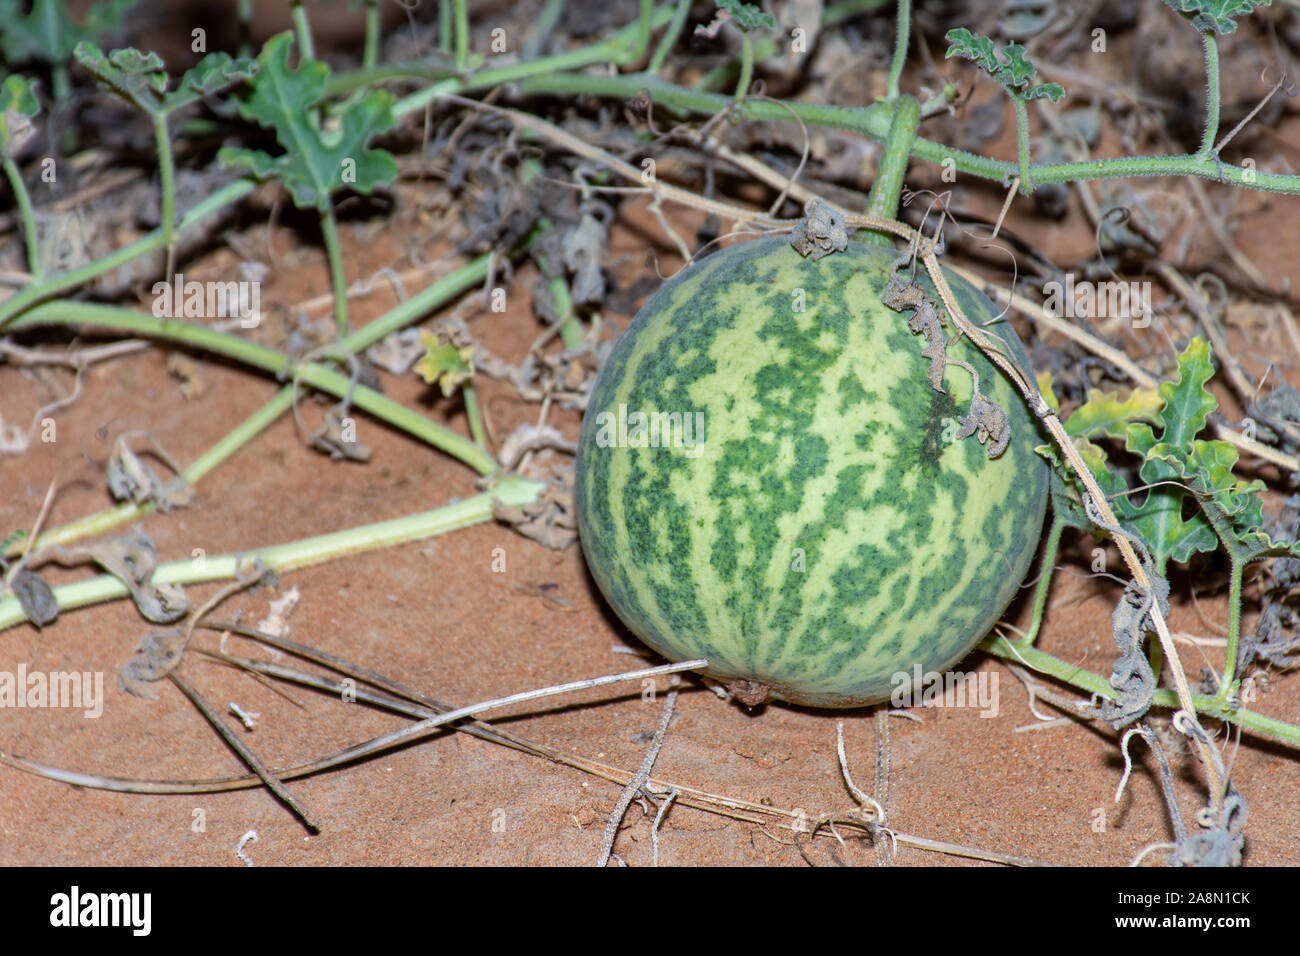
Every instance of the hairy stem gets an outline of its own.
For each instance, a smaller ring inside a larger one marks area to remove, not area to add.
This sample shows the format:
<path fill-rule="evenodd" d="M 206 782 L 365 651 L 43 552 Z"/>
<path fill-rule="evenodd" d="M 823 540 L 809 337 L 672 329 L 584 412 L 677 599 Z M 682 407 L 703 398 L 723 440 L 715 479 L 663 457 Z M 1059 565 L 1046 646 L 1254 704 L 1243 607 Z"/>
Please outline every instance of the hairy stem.
<path fill-rule="evenodd" d="M 1031 172 L 1029 124 L 1026 103 L 1022 97 L 1012 95 L 1012 101 L 1015 113 L 1017 126 L 1019 192 L 1023 195 L 1032 193 L 1034 185 L 1034 180 Z"/>
<path fill-rule="evenodd" d="M 748 32 L 742 30 L 741 35 L 742 42 L 740 72 L 734 96 L 736 104 L 742 103 L 752 81 L 754 57 L 752 43 Z"/>
<path fill-rule="evenodd" d="M 1041 629 L 1052 579 L 1054 575 L 1056 557 L 1058 553 L 1061 536 L 1066 524 L 1063 515 L 1054 512 L 1051 526 L 1045 540 L 1042 560 L 1032 608 L 1029 629 L 1022 641 L 1015 643 L 1017 647 L 1025 646 L 1032 647 Z"/>
<path fill-rule="evenodd" d="M 920 104 L 913 96 L 900 96 L 894 99 L 894 113 L 868 200 L 867 215 L 882 219 L 897 219 L 901 193 L 910 157 L 911 148 L 920 119 Z M 865 230 L 862 236 L 866 241 L 893 249 L 893 239 L 887 234 Z"/>
<path fill-rule="evenodd" d="M 893 58 L 888 76 L 887 89 L 887 97 L 892 100 L 898 98 L 900 93 L 899 83 L 906 60 L 910 36 L 911 0 L 897 0 L 896 37 Z"/>
<path fill-rule="evenodd" d="M 1221 705 L 1225 704 L 1235 691 L 1239 649 L 1244 562 L 1230 549 L 1229 556 L 1231 564 L 1229 593 L 1228 598 L 1228 632 L 1226 642 L 1226 657 L 1221 681 L 1214 700 Z"/>
<path fill-rule="evenodd" d="M 466 0 L 453 0 L 454 19 L 455 55 L 455 69 L 458 74 L 463 74 L 466 70 L 468 58 L 469 28 Z"/>
<path fill-rule="evenodd" d="M 379 8 L 377 0 L 367 0 L 365 12 L 365 36 L 362 62 L 363 68 L 372 68 L 376 65 L 378 57 L 380 26 Z"/>
<path fill-rule="evenodd" d="M 1206 77 L 1206 121 L 1200 148 L 1195 156 L 1199 159 L 1208 159 L 1212 157 L 1219 127 L 1221 106 L 1220 101 L 1221 93 L 1220 88 L 1219 59 L 1217 41 L 1212 30 L 1201 31 L 1204 50 Z"/>
<path fill-rule="evenodd" d="M 1300 175 L 1271 174 L 1188 155 L 1131 157 L 1035 165 L 1022 170 L 1018 163 L 995 160 L 917 136 L 912 147 L 913 157 L 940 165 L 949 158 L 958 171 L 1002 183 L 1027 170 L 1035 184 L 1151 176 L 1191 175 L 1257 190 L 1300 195 Z M 580 93 L 624 99 L 634 98 L 643 87 L 660 104 L 712 116 L 733 103 L 729 97 L 677 86 L 645 75 L 618 76 L 563 73 L 535 74 L 518 82 L 522 91 L 534 93 Z M 853 130 L 881 142 L 886 139 L 894 108 L 887 101 L 867 107 L 841 107 L 795 102 L 778 103 L 750 98 L 735 108 L 740 117 L 751 120 L 791 122 L 796 114 L 806 125 Z M 426 91 L 420 93 L 433 100 L 439 94 Z M 473 77 L 467 87 L 478 87 Z"/>

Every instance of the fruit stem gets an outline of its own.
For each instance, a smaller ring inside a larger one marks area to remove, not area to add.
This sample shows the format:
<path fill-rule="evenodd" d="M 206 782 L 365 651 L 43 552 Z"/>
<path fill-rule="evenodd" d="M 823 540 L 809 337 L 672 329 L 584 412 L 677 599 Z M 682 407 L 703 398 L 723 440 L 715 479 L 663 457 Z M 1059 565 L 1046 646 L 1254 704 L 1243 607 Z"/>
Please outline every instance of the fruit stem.
<path fill-rule="evenodd" d="M 1054 512 L 1052 524 L 1045 541 L 1044 549 L 1033 604 L 1029 629 L 1023 639 L 1016 646 L 1033 646 L 1042 624 L 1051 582 L 1055 568 L 1055 561 L 1062 533 L 1066 523 L 1062 514 Z"/>
<path fill-rule="evenodd" d="M 920 120 L 920 103 L 911 95 L 901 95 L 893 101 L 893 114 L 874 181 L 868 199 L 867 214 L 875 218 L 894 219 L 897 215 L 901 193 L 913 143 Z M 886 234 L 862 229 L 857 236 L 861 240 L 892 249 L 894 245 L 892 238 Z"/>

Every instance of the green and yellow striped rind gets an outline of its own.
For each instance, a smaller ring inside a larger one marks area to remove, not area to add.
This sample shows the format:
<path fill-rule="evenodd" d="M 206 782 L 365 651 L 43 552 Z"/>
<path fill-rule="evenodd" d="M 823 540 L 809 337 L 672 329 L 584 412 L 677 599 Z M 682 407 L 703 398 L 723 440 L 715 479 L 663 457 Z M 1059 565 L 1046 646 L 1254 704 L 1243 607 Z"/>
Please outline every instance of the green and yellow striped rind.
<path fill-rule="evenodd" d="M 923 338 L 908 331 L 907 318 L 879 301 L 895 254 L 860 242 L 816 262 L 800 257 L 781 236 L 731 246 L 682 272 L 652 296 L 619 339 L 595 383 L 582 428 L 577 463 L 577 507 L 581 540 L 592 575 L 619 616 L 635 634 L 670 660 L 708 658 L 710 677 L 759 681 L 780 699 L 813 706 L 850 707 L 887 700 L 903 674 L 947 670 L 986 635 L 1015 594 L 1036 549 L 1047 499 L 1047 466 L 1033 447 L 1048 440 L 1009 381 L 963 338 L 947 353 L 978 370 L 982 392 L 1008 412 L 1013 436 L 1003 455 L 991 460 L 978 440 L 953 437 L 973 393 L 970 372 L 951 365 L 944 374 L 945 394 L 931 389 Z M 657 444 L 635 429 L 635 412 L 703 416 L 703 442 L 661 417 Z M 950 273 L 947 279 L 969 320 L 978 324 L 998 314 L 985 296 Z M 1028 373 L 1028 357 L 1009 324 L 989 326 Z M 933 295 L 922 266 L 916 275 Z"/>

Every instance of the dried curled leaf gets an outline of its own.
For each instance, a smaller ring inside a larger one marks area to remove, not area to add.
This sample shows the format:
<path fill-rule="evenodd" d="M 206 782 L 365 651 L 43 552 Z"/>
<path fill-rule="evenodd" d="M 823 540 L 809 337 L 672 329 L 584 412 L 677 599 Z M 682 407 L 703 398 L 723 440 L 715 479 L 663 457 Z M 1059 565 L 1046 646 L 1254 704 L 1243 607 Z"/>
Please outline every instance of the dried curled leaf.
<path fill-rule="evenodd" d="M 1169 861 L 1171 866 L 1198 867 L 1233 867 L 1241 865 L 1244 846 L 1244 829 L 1248 815 L 1245 801 L 1241 794 L 1229 783 L 1227 792 L 1222 801 L 1218 820 L 1211 818 L 1201 823 L 1206 827 L 1203 832 L 1188 834 L 1178 843 Z"/>
<path fill-rule="evenodd" d="M 1147 572 L 1152 584 L 1152 592 L 1145 592 L 1130 580 L 1112 616 L 1113 637 L 1121 653 L 1113 664 L 1110 684 L 1116 691 L 1116 701 L 1102 701 L 1100 715 L 1118 730 L 1143 717 L 1152 704 L 1156 687 L 1156 679 L 1143 648 L 1143 636 L 1156 630 L 1152 613 L 1153 604 L 1158 602 L 1162 614 L 1168 616 L 1169 582 L 1148 566 Z"/>
<path fill-rule="evenodd" d="M 492 500 L 493 513 L 497 520 L 512 525 L 517 532 L 555 550 L 564 550 L 577 540 L 577 522 L 573 488 L 573 469 L 571 461 L 550 469 L 548 487 L 536 501 L 521 508 L 504 504 L 498 500 Z"/>
<path fill-rule="evenodd" d="M 577 227 L 568 232 L 563 239 L 563 263 L 574 275 L 571 290 L 572 301 L 576 304 L 603 301 L 605 294 L 605 283 L 602 268 L 602 253 L 607 244 L 607 228 L 599 219 L 588 212 L 584 213 Z"/>
<path fill-rule="evenodd" d="M 137 654 L 124 664 L 118 674 L 119 687 L 124 691 L 137 697 L 152 700 L 157 700 L 157 692 L 148 685 L 161 679 L 174 670 L 183 657 L 187 639 L 180 630 L 166 632 L 154 632 L 146 636 L 139 646 Z"/>
<path fill-rule="evenodd" d="M 364 463 L 369 462 L 372 454 L 371 448 L 357 439 L 355 421 L 348 413 L 348 409 L 341 402 L 327 411 L 323 417 L 320 428 L 309 437 L 308 445 L 315 450 L 329 455 L 334 460 L 350 460 Z"/>
<path fill-rule="evenodd" d="M 107 466 L 107 479 L 110 492 L 116 500 L 141 504 L 152 501 L 163 513 L 190 504 L 193 491 L 180 475 L 180 469 L 162 447 L 147 433 L 123 432 L 116 440 Z M 170 482 L 164 480 L 129 447 L 128 440 L 138 434 L 147 438 L 155 455 L 177 474 Z"/>
<path fill-rule="evenodd" d="M 96 543 L 86 548 L 74 549 L 55 548 L 48 554 L 65 564 L 77 563 L 89 559 L 120 580 L 128 589 L 142 616 L 153 623 L 166 624 L 174 622 L 188 612 L 189 600 L 182 586 L 178 584 L 153 584 L 152 579 L 157 563 L 156 549 L 151 539 L 143 532 Z"/>
<path fill-rule="evenodd" d="M 996 403 L 986 398 L 976 390 L 972 398 L 969 411 L 955 437 L 960 440 L 975 435 L 980 443 L 988 445 L 987 456 L 992 459 L 1001 455 L 1008 445 L 1011 437 L 1011 430 L 1007 413 Z"/>
<path fill-rule="evenodd" d="M 908 320 L 908 328 L 914 334 L 924 334 L 927 343 L 920 354 L 930 359 L 929 376 L 932 389 L 944 393 L 943 376 L 947 362 L 946 353 L 946 339 L 941 318 L 935 304 L 925 293 L 924 289 L 912 278 L 903 274 L 900 270 L 910 259 L 905 256 L 894 262 L 894 271 L 881 294 L 882 303 L 897 311 L 913 309 L 915 314 Z"/>
<path fill-rule="evenodd" d="M 815 261 L 834 252 L 842 252 L 847 249 L 848 237 L 843 217 L 822 200 L 814 197 L 807 202 L 804 209 L 805 217 L 792 231 L 791 245 L 800 255 Z"/>
<path fill-rule="evenodd" d="M 9 585 L 26 617 L 39 629 L 54 621 L 58 616 L 59 608 L 51 588 L 40 575 L 23 567 L 15 573 Z"/>

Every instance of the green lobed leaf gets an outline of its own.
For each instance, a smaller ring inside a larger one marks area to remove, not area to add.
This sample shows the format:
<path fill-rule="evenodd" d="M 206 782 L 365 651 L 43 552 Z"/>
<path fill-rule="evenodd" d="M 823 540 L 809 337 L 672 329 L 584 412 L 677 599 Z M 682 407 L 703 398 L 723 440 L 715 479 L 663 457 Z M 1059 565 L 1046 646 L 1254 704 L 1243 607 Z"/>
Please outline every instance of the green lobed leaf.
<path fill-rule="evenodd" d="M 1122 527 L 1145 541 L 1161 573 L 1169 560 L 1185 564 L 1194 553 L 1215 551 L 1221 543 L 1240 559 L 1249 560 L 1267 555 L 1300 553 L 1300 544 L 1274 542 L 1263 530 L 1262 482 L 1243 482 L 1234 475 L 1238 454 L 1230 443 L 1197 438 L 1218 403 L 1205 387 L 1215 372 L 1208 342 L 1194 337 L 1178 359 L 1178 378 L 1153 390 L 1135 389 L 1127 399 L 1094 390 L 1087 401 L 1063 424 L 1106 495 Z M 1053 462 L 1058 478 L 1053 490 L 1054 504 L 1075 527 L 1088 527 L 1077 478 L 1063 468 L 1054 450 L 1039 449 Z M 1135 489 L 1109 465 L 1105 450 L 1088 440 L 1101 437 L 1124 438 L 1126 450 L 1142 458 L 1139 470 L 1143 490 Z M 1198 505 L 1189 518 L 1182 517 L 1189 498 Z"/>
<path fill-rule="evenodd" d="M 247 58 L 233 59 L 225 52 L 215 52 L 205 57 L 182 76 L 177 89 L 166 93 L 168 79 L 162 59 L 155 52 L 144 53 L 134 48 L 116 49 L 106 56 L 97 45 L 83 40 L 74 51 L 75 58 L 102 83 L 112 88 L 136 106 L 154 116 L 169 113 L 202 97 L 214 93 L 250 78 L 256 74 L 257 62 Z"/>
<path fill-rule="evenodd" d="M 945 59 L 957 56 L 971 60 L 991 75 L 995 75 L 1000 69 L 1000 64 L 997 58 L 993 41 L 987 37 L 974 34 L 968 28 L 960 27 L 949 30 L 944 38 L 951 44 L 945 55 Z"/>
<path fill-rule="evenodd" d="M 959 27 L 948 31 L 945 37 L 950 45 L 944 58 L 957 56 L 971 60 L 1002 85 L 1010 95 L 1025 100 L 1045 98 L 1055 103 L 1065 95 L 1065 89 L 1060 84 L 1052 83 L 1029 86 L 1036 74 L 1036 69 L 1025 55 L 1025 47 L 1013 42 L 1002 47 L 1000 57 L 991 38 L 975 34 L 967 28 Z"/>
<path fill-rule="evenodd" d="M 323 62 L 304 58 L 296 70 L 289 67 L 289 52 L 294 36 L 287 30 L 268 41 L 258 59 L 259 72 L 250 85 L 250 95 L 240 103 L 241 115 L 273 130 L 285 153 L 274 157 L 260 150 L 226 147 L 219 152 L 221 164 L 248 167 L 258 179 L 278 178 L 289 191 L 297 207 L 326 210 L 331 192 L 344 187 L 366 193 L 397 178 L 396 162 L 388 151 L 367 146 L 369 139 L 394 127 L 393 97 L 385 91 L 370 91 L 354 97 L 334 115 L 338 128 L 326 133 L 316 120 L 317 108 L 323 103 L 329 70 Z"/>
<path fill-rule="evenodd" d="M 1221 34 L 1232 34 L 1237 28 L 1235 17 L 1249 15 L 1258 7 L 1271 5 L 1271 0 L 1163 0 L 1169 7 L 1186 17 L 1195 28 L 1202 31 L 1211 31 Z"/>
<path fill-rule="evenodd" d="M 0 50 L 8 64 L 36 60 L 51 64 L 61 65 L 69 61 L 77 45 L 84 40 L 94 40 L 105 32 L 120 26 L 124 14 L 135 5 L 136 0 L 106 0 L 92 4 L 87 11 L 83 23 L 79 25 L 72 19 L 66 0 L 34 0 L 29 11 L 25 13 L 23 0 L 0 0 Z"/>
<path fill-rule="evenodd" d="M 1055 83 L 1038 84 L 1023 93 L 1024 100 L 1044 98 L 1054 103 L 1063 98 L 1065 94 L 1065 89 L 1061 84 Z"/>
<path fill-rule="evenodd" d="M 1158 413 L 1165 403 L 1156 390 L 1135 388 L 1126 399 L 1121 399 L 1118 393 L 1094 389 L 1089 391 L 1087 401 L 1070 415 L 1063 423 L 1066 432 L 1072 437 L 1098 438 L 1105 436 L 1124 440 L 1128 423 L 1143 421 L 1155 424 L 1159 422 Z"/>
<path fill-rule="evenodd" d="M 777 23 L 773 16 L 752 3 L 741 2 L 741 0 L 717 0 L 717 9 L 728 14 L 737 27 L 746 32 L 750 32 L 759 28 L 774 29 Z"/>
<path fill-rule="evenodd" d="M 106 55 L 102 49 L 90 41 L 81 41 L 74 50 L 73 55 L 97 80 L 114 90 L 139 108 L 151 113 L 157 112 L 161 105 L 161 95 L 166 88 L 167 77 L 162 59 L 155 52 L 144 53 L 134 48 L 117 49 Z"/>
<path fill-rule="evenodd" d="M 1238 479 L 1233 472 L 1239 456 L 1236 448 L 1225 440 L 1193 440 L 1185 453 L 1180 454 L 1160 445 L 1152 451 L 1201 495 L 1201 505 L 1224 544 L 1243 562 L 1267 556 L 1300 556 L 1300 542 L 1277 542 L 1265 531 L 1261 493 L 1265 486 L 1261 480 L 1248 482 Z"/>

